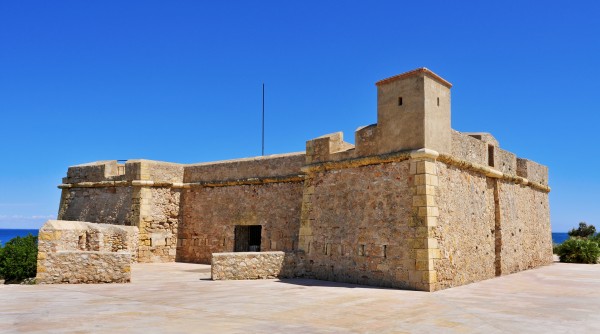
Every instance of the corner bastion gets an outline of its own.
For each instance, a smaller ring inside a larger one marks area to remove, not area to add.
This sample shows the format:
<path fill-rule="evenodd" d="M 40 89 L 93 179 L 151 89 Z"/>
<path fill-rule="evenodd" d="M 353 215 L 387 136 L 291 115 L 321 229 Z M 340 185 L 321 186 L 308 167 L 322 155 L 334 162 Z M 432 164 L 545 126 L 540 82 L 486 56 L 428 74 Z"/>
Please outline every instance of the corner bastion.
<path fill-rule="evenodd" d="M 549 191 L 547 167 L 504 150 L 491 134 L 483 132 L 459 132 L 451 128 L 451 84 L 424 67 L 377 82 L 377 123 L 357 128 L 353 144 L 344 141 L 343 133 L 334 133 L 307 141 L 305 152 L 196 164 L 179 164 L 146 160 L 102 161 L 70 167 L 63 181 L 59 219 L 138 228 L 137 246 L 132 251 L 132 261 L 218 263 L 219 277 L 251 277 L 295 276 L 387 287 L 433 291 L 466 284 L 552 263 L 552 250 L 548 196 Z M 245 265 L 250 257 L 253 263 L 267 263 L 268 273 L 259 264 L 255 272 L 226 269 Z M 260 252 L 253 257 L 246 252 Z"/>

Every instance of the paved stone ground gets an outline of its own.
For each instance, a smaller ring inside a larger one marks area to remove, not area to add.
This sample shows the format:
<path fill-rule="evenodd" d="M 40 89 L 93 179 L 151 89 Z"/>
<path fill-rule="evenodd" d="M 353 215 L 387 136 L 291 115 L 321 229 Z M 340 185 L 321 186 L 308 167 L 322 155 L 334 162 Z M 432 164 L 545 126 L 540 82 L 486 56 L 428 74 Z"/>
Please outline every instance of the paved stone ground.
<path fill-rule="evenodd" d="M 304 279 L 245 281 L 210 281 L 210 267 L 205 265 L 172 263 L 168 264 L 135 264 L 132 284 L 74 285 L 0 286 L 0 333 L 24 332 L 65 333 L 318 333 L 517 333 L 529 332 L 542 333 L 600 333 L 600 265 L 555 264 L 541 268 L 434 293 L 394 290 Z"/>

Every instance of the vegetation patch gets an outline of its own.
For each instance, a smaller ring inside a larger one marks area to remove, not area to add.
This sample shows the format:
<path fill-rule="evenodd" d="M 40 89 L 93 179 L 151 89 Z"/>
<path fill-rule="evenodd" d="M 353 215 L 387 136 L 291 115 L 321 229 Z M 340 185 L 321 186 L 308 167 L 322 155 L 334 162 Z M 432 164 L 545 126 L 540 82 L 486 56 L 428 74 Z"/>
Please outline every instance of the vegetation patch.
<path fill-rule="evenodd" d="M 558 255 L 560 259 L 560 262 L 571 263 L 580 263 L 593 264 L 598 263 L 600 256 L 600 234 L 596 234 L 596 228 L 592 225 L 588 225 L 582 221 L 577 229 L 574 228 L 569 231 L 569 239 L 561 244 L 554 247 L 554 253 Z"/>
<path fill-rule="evenodd" d="M 4 279 L 8 283 L 19 283 L 25 280 L 31 283 L 30 279 L 36 277 L 37 263 L 37 256 L 38 248 L 37 237 L 30 234 L 25 237 L 15 237 L 5 244 L 4 247 L 0 247 L 0 279 Z"/>

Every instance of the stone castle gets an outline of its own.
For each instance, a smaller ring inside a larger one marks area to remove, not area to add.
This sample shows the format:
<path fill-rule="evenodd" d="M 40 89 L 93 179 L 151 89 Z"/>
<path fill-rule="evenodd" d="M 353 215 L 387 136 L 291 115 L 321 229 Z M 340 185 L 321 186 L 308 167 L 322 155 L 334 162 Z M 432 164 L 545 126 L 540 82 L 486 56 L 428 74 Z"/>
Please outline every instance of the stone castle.
<path fill-rule="evenodd" d="M 548 196 L 548 171 L 546 167 L 502 149 L 489 133 L 462 133 L 451 129 L 451 84 L 428 69 L 421 68 L 377 82 L 377 123 L 356 130 L 354 146 L 344 141 L 341 132 L 306 141 L 306 152 L 197 164 L 179 164 L 145 160 L 130 160 L 123 164 L 113 161 L 103 161 L 70 167 L 63 181 L 58 221 L 50 221 L 40 231 L 40 248 L 38 258 L 38 280 L 45 283 L 128 282 L 130 262 L 170 262 L 175 261 L 212 264 L 213 279 L 230 279 L 272 277 L 305 277 L 378 286 L 431 291 L 457 286 L 552 263 L 552 248 Z"/>

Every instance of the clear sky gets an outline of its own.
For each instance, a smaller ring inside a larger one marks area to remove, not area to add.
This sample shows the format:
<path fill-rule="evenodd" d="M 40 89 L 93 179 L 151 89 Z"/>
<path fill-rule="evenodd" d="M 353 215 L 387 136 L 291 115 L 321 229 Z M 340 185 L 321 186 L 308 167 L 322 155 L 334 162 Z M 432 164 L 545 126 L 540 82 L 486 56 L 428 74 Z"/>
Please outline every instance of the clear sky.
<path fill-rule="evenodd" d="M 600 1 L 585 1 L 189 1 L 0 1 L 0 228 L 36 228 L 57 214 L 60 192 L 56 187 L 70 165 L 100 160 L 140 158 L 187 163 L 261 155 L 261 84 L 266 84 L 266 154 L 303 151 L 306 140 L 340 130 L 351 143 L 355 128 L 376 122 L 376 81 L 419 67 L 427 67 L 455 85 L 452 89 L 452 127 L 459 131 L 490 131 L 505 149 L 550 167 L 552 230 L 565 231 L 582 220 L 600 227 L 598 134 L 600 85 Z"/>

